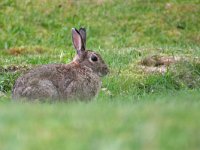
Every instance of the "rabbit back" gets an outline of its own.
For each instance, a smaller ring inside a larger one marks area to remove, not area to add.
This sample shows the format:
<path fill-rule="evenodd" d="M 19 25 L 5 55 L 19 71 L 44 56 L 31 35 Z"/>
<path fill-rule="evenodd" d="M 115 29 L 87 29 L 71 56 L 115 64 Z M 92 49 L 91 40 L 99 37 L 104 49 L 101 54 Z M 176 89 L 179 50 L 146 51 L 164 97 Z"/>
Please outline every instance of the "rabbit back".
<path fill-rule="evenodd" d="M 35 68 L 31 70 L 27 73 L 17 79 L 15 83 L 13 88 L 12 95 L 13 99 L 18 99 L 24 97 L 29 99 L 33 99 L 52 98 L 58 98 L 59 96 L 59 94 L 57 88 L 56 89 L 57 83 L 56 85 L 57 82 L 51 79 L 53 76 L 57 76 L 59 74 L 57 74 L 55 65 L 43 65 L 43 66 Z"/>
<path fill-rule="evenodd" d="M 13 89 L 13 99 L 18 99 L 22 97 L 24 97 L 30 99 L 41 99 L 45 98 L 65 100 L 74 99 L 79 99 L 83 100 L 87 99 L 89 100 L 97 94 L 101 86 L 101 82 L 99 77 L 90 70 L 89 68 L 85 67 L 79 67 L 63 64 L 52 64 L 48 65 L 44 65 L 40 67 L 34 69 L 17 79 Z"/>

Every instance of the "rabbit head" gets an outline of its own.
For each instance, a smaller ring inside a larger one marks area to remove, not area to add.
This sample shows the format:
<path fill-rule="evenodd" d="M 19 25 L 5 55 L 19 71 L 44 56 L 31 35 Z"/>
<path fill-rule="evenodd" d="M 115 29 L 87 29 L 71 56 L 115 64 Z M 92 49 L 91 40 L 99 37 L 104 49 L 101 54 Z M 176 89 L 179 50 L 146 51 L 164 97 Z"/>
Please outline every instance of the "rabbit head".
<path fill-rule="evenodd" d="M 86 50 L 86 32 L 85 28 L 81 28 L 78 30 L 74 28 L 72 28 L 72 39 L 75 50 L 76 48 L 76 53 L 77 53 L 73 60 L 73 62 L 77 63 L 81 66 L 86 66 L 88 67 L 95 73 L 99 76 L 106 76 L 104 75 L 108 74 L 109 70 L 107 66 L 102 58 L 99 54 L 95 52 L 90 50 Z"/>

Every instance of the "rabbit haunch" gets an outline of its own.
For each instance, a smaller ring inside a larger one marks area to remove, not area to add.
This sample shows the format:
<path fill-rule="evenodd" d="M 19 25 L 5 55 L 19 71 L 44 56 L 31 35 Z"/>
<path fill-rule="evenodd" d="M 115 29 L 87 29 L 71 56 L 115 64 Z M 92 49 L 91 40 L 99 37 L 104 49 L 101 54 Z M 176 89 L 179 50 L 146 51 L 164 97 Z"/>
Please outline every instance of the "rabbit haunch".
<path fill-rule="evenodd" d="M 38 67 L 31 70 L 17 79 L 13 88 L 12 95 L 14 99 L 26 98 L 31 99 L 44 99 L 48 98 L 52 99 L 69 100 L 77 99 L 82 100 L 88 100 L 92 99 L 96 95 L 97 95 L 101 87 L 101 81 L 100 77 L 106 75 L 109 71 L 107 66 L 99 54 L 89 50 L 85 50 L 86 42 L 86 32 L 84 28 L 77 30 L 72 28 L 72 40 L 77 53 L 72 62 L 68 64 L 49 64 Z"/>

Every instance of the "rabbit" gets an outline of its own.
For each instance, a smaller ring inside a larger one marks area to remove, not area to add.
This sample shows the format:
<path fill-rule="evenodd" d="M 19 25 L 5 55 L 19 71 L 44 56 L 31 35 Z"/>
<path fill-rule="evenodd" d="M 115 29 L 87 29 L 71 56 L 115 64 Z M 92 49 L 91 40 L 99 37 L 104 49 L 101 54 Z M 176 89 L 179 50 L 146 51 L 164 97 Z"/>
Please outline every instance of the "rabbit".
<path fill-rule="evenodd" d="M 24 98 L 28 100 L 38 100 L 42 99 L 61 100 L 67 101 L 76 100 L 86 101 L 90 100 L 95 97 L 98 93 L 101 87 L 101 78 L 109 73 L 108 67 L 100 55 L 100 54 L 90 50 L 86 50 L 86 32 L 85 28 L 80 28 L 78 31 L 76 28 L 72 28 L 72 39 L 74 47 L 76 51 L 76 55 L 73 60 L 73 61 L 68 64 L 49 64 L 40 66 L 33 69 L 28 72 L 17 79 L 14 84 L 12 92 L 12 96 L 13 100 L 19 100 Z"/>

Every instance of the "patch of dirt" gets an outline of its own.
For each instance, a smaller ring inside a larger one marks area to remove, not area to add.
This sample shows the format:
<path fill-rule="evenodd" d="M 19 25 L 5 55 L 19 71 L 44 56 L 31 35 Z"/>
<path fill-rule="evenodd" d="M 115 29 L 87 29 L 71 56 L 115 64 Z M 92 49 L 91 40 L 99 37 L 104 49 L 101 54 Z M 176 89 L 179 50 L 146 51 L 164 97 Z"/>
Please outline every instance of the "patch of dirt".
<path fill-rule="evenodd" d="M 17 56 L 17 55 L 32 54 L 41 54 L 45 52 L 45 49 L 41 47 L 31 47 L 33 48 L 29 47 L 31 48 L 23 47 L 14 47 L 7 50 L 8 54 Z"/>
<path fill-rule="evenodd" d="M 150 66 L 140 66 L 140 67 L 144 72 L 149 73 L 159 73 L 163 74 L 163 73 L 167 72 L 167 67 L 165 66 L 154 67 Z"/>
<path fill-rule="evenodd" d="M 188 61 L 188 58 L 184 57 L 174 56 L 166 56 L 154 55 L 152 56 L 148 56 L 141 60 L 140 65 L 140 67 L 144 72 L 149 73 L 163 73 L 167 72 L 168 67 L 171 65 L 181 61 Z"/>
<path fill-rule="evenodd" d="M 155 67 L 160 66 L 164 66 L 162 65 L 167 66 L 169 66 L 171 64 L 181 60 L 181 57 L 171 56 L 166 56 L 152 55 L 154 56 L 149 56 L 144 58 L 141 62 L 141 65 L 146 66 L 153 66 Z"/>
<path fill-rule="evenodd" d="M 9 66 L 5 66 L 7 67 L 0 66 L 0 73 L 11 72 L 18 72 L 23 73 L 31 69 L 33 67 L 26 65 L 11 65 Z"/>

